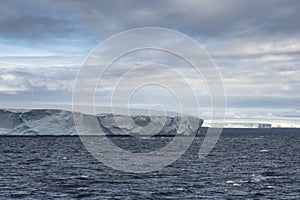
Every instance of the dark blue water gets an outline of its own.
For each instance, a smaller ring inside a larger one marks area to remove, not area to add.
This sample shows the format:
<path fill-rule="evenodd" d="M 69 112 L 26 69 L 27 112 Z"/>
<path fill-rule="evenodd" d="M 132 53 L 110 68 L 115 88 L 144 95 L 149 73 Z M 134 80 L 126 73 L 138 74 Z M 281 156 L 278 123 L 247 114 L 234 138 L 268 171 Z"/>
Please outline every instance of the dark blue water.
<path fill-rule="evenodd" d="M 197 156 L 203 137 L 197 137 L 190 149 L 176 162 L 160 171 L 144 174 L 134 174 L 117 171 L 104 166 L 90 155 L 84 147 L 78 137 L 0 137 L 0 199 L 10 199 L 14 198 L 23 199 L 300 199 L 300 131 L 258 131 L 249 133 L 241 131 L 228 132 L 223 133 L 213 151 L 204 160 L 199 160 Z M 136 150 L 154 146 L 159 147 L 165 145 L 171 138 L 158 138 L 141 142 L 132 138 L 120 137 L 111 138 L 115 143 L 128 149 Z"/>

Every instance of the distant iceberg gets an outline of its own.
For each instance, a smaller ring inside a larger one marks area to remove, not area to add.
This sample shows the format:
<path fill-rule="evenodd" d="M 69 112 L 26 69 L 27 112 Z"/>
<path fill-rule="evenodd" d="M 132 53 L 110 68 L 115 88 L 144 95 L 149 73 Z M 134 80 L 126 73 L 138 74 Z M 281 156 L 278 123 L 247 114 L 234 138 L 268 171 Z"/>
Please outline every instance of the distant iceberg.
<path fill-rule="evenodd" d="M 77 123 L 77 126 L 84 125 L 91 128 L 83 134 L 92 135 L 149 135 L 150 132 L 155 132 L 156 135 L 176 135 L 174 134 L 187 135 L 196 134 L 200 130 L 203 120 L 198 118 L 187 116 L 182 117 L 176 116 L 170 116 L 166 117 L 160 116 L 145 116 L 141 115 L 131 116 L 122 115 L 102 114 L 96 116 L 79 113 L 75 113 L 77 119 L 80 119 L 80 124 Z M 56 109 L 0 109 L 0 135 L 18 135 L 22 136 L 43 135 L 78 135 L 75 125 L 72 112 L 64 110 Z M 89 123 L 96 118 L 97 120 L 97 127 Z M 133 121 L 135 123 L 129 123 L 129 121 Z"/>

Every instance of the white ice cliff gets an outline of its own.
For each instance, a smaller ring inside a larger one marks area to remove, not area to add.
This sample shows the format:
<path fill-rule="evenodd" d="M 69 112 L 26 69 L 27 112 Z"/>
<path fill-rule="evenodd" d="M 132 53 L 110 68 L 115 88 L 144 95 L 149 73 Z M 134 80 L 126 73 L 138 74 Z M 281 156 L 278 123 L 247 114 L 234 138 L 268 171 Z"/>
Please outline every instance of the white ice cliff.
<path fill-rule="evenodd" d="M 83 127 L 85 132 L 79 134 L 106 135 L 168 135 L 176 135 L 174 134 L 187 135 L 196 134 L 199 130 L 204 120 L 198 118 L 185 116 L 186 117 L 180 117 L 172 116 L 174 117 L 150 116 L 152 117 L 139 115 L 132 116 L 105 114 L 97 115 L 97 117 L 80 113 L 76 113 L 76 126 Z M 72 112 L 63 110 L 53 109 L 36 109 L 30 110 L 0 109 L 0 135 L 78 135 L 75 125 Z M 97 126 L 93 124 L 93 120 L 97 122 Z"/>

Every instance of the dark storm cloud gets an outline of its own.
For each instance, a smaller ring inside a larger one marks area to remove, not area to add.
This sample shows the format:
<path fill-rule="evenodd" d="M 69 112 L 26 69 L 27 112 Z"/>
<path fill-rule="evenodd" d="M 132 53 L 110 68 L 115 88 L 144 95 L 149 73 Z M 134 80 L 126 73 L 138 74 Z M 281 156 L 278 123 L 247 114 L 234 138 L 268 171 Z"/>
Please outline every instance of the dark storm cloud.
<path fill-rule="evenodd" d="M 47 1 L 2 1 L 0 9 L 0 34 L 1 38 L 23 41 L 24 42 L 29 41 L 29 42 L 42 40 L 46 40 L 60 38 L 78 37 L 78 34 L 82 31 L 87 30 L 86 23 L 82 21 L 77 17 L 81 12 L 86 12 L 77 8 L 70 2 L 66 4 L 61 2 Z"/>
<path fill-rule="evenodd" d="M 106 37 L 114 33 L 131 28 L 146 26 L 161 26 L 178 30 L 193 36 L 201 37 L 259 37 L 266 34 L 272 34 L 272 36 L 296 36 L 300 30 L 299 22 L 300 14 L 300 3 L 296 1 L 237 1 L 233 0 L 225 1 L 146 1 L 67 1 L 46 0 L 38 1 L 33 0 L 25 1 L 9 0 L 1 2 L 0 13 L 0 37 L 24 40 L 35 40 L 51 38 L 65 38 L 88 37 Z"/>
<path fill-rule="evenodd" d="M 104 34 L 110 34 L 130 28 L 145 26 L 161 26 L 178 30 L 186 33 L 192 36 L 204 36 L 208 37 L 221 36 L 239 36 L 257 34 L 267 34 L 269 33 L 281 35 L 299 33 L 300 28 L 298 20 L 300 17 L 300 3 L 297 1 L 239 1 L 235 0 L 223 1 L 206 1 L 188 0 L 186 1 L 174 0 L 172 1 L 83 1 L 63 1 L 71 8 L 78 11 L 77 13 L 79 18 L 89 24 L 93 28 Z"/>

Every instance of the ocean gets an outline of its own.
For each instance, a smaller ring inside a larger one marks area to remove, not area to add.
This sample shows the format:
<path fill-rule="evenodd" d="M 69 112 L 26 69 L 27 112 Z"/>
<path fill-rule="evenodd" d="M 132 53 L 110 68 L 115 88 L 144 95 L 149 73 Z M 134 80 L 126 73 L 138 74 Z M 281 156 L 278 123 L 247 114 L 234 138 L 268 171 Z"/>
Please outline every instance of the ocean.
<path fill-rule="evenodd" d="M 132 199 L 300 199 L 300 129 L 294 129 L 255 129 L 250 131 L 241 129 L 227 129 L 222 134 L 217 144 L 207 157 L 201 160 L 198 157 L 198 152 L 204 137 L 197 136 L 188 151 L 175 162 L 159 171 L 143 174 L 127 173 L 115 170 L 107 167 L 97 160 L 85 149 L 79 137 L 53 137 L 49 136 L 21 137 L 0 137 L 0 199 Z M 140 140 L 130 137 L 110 137 L 112 141 L 123 148 L 132 151 L 141 152 L 151 151 L 163 146 L 173 138 L 169 137 L 155 137 L 150 140 Z"/>

